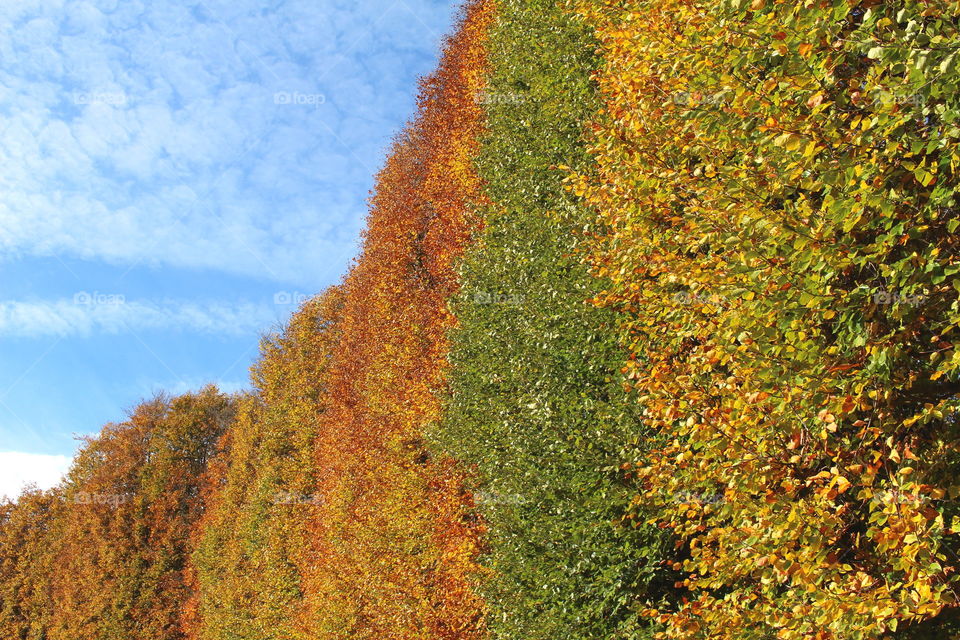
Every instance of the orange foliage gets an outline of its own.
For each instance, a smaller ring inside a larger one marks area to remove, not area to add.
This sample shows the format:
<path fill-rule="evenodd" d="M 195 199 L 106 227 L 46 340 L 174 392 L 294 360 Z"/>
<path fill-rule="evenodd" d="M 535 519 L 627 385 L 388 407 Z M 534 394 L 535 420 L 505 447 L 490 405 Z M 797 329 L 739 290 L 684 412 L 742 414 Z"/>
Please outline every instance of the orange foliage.
<path fill-rule="evenodd" d="M 89 440 L 78 456 L 64 484 L 49 540 L 53 560 L 49 568 L 51 623 L 45 638 L 52 640 L 149 638 L 155 640 L 183 638 L 179 624 L 180 610 L 190 591 L 185 574 L 191 529 L 201 512 L 200 481 L 218 440 L 232 418 L 232 403 L 210 386 L 199 393 L 182 396 L 171 401 L 161 397 L 138 406 L 126 423 L 106 426 L 97 438 Z"/>
<path fill-rule="evenodd" d="M 62 511 L 62 497 L 58 490 L 43 492 L 33 489 L 22 493 L 17 501 L 0 504 L 0 637 L 33 640 L 45 638 L 45 630 L 49 624 L 51 609 L 48 595 L 51 576 L 56 559 L 51 552 L 51 524 Z"/>
<path fill-rule="evenodd" d="M 230 399 L 210 388 L 171 400 L 163 396 L 139 406 L 126 423 L 108 426 L 82 449 L 65 483 L 53 492 L 26 493 L 18 504 L 0 505 L 0 631 L 4 637 L 52 640 L 106 640 L 341 639 L 468 640 L 484 636 L 482 603 L 473 588 L 484 527 L 475 518 L 463 471 L 452 460 L 434 458 L 423 442 L 424 430 L 439 419 L 447 372 L 448 331 L 456 322 L 446 303 L 459 287 L 455 266 L 479 223 L 469 213 L 470 204 L 483 201 L 472 163 L 482 130 L 483 110 L 478 98 L 486 76 L 485 34 L 493 19 L 493 1 L 475 0 L 464 9 L 459 30 L 447 43 L 438 71 L 421 83 L 418 117 L 395 142 L 373 197 L 363 253 L 343 283 L 301 308 L 283 332 L 264 339 L 262 357 L 253 369 L 254 392 Z"/>
<path fill-rule="evenodd" d="M 307 577 L 308 625 L 319 638 L 478 638 L 482 633 L 482 605 L 470 587 L 483 528 L 468 515 L 472 505 L 462 486 L 461 472 L 449 461 L 433 459 L 422 442 L 423 429 L 438 419 L 446 372 L 447 332 L 455 323 L 446 302 L 459 288 L 455 265 L 474 229 L 467 205 L 480 199 L 480 183 L 471 165 L 482 128 L 482 108 L 477 99 L 485 77 L 485 35 L 494 15 L 491 1 L 468 4 L 458 33 L 449 40 L 438 71 L 422 84 L 419 116 L 399 139 L 378 178 L 362 255 L 345 280 L 339 339 L 326 379 L 328 403 L 318 441 L 319 490 L 325 499 L 314 526 L 315 546 L 311 572 Z"/>

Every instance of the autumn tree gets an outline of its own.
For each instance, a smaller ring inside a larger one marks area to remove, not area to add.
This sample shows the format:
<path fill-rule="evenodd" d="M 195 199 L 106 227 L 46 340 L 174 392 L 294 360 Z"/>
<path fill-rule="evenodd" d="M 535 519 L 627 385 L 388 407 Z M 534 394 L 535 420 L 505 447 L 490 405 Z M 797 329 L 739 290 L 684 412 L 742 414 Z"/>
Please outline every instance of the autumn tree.
<path fill-rule="evenodd" d="M 0 636 L 18 640 L 44 640 L 50 626 L 53 604 L 50 593 L 51 579 L 56 567 L 56 558 L 51 552 L 54 540 L 55 523 L 62 511 L 63 500 L 59 490 L 43 491 L 28 488 L 13 502 L 7 502 L 0 506 Z"/>
<path fill-rule="evenodd" d="M 203 511 L 200 487 L 208 461 L 215 454 L 216 444 L 232 419 L 232 401 L 211 386 L 201 391 L 171 399 L 162 395 L 137 407 L 124 423 L 107 425 L 97 437 L 86 440 L 57 496 L 62 503 L 52 524 L 51 548 L 55 559 L 50 567 L 52 610 L 47 638 L 108 640 L 135 637 L 170 640 L 185 637 L 179 622 L 182 608 L 189 596 L 186 567 L 189 556 L 191 528 Z"/>

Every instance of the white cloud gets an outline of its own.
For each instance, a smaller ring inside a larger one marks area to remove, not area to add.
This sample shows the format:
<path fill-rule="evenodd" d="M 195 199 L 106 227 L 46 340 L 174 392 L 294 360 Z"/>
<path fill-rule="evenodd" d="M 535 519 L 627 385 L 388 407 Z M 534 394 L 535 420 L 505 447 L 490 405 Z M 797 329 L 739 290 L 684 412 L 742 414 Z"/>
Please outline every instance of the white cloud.
<path fill-rule="evenodd" d="M 409 115 L 412 65 L 433 52 L 430 41 L 447 29 L 448 9 L 427 0 L 364 0 L 360 2 L 289 0 L 266 8 L 250 0 L 211 1 L 190 7 L 174 2 L 42 0 L 0 8 L 0 31 L 12 34 L 11 43 L 1 44 L 0 97 L 11 108 L 0 115 L 0 165 L 7 168 L 0 177 L 0 260 L 24 255 L 74 257 L 124 265 L 138 263 L 207 269 L 305 285 L 327 284 L 345 269 L 365 212 L 364 195 L 397 119 Z M 283 92 L 324 95 L 323 105 L 276 104 L 275 95 Z"/>
<path fill-rule="evenodd" d="M 173 301 L 126 301 L 122 296 L 92 292 L 80 292 L 72 300 L 64 299 L 53 301 L 0 301 L 0 336 L 21 337 L 88 335 L 95 332 L 111 334 L 143 330 L 188 330 L 204 333 L 238 335 L 261 330 L 275 320 L 276 310 L 268 306 L 248 303 L 228 303 L 222 302 L 200 303 Z"/>
<path fill-rule="evenodd" d="M 11 499 L 15 499 L 27 484 L 34 484 L 41 489 L 48 489 L 58 484 L 69 468 L 72 458 L 64 455 L 52 455 L 8 451 L 0 453 L 0 500 L 5 496 Z"/>

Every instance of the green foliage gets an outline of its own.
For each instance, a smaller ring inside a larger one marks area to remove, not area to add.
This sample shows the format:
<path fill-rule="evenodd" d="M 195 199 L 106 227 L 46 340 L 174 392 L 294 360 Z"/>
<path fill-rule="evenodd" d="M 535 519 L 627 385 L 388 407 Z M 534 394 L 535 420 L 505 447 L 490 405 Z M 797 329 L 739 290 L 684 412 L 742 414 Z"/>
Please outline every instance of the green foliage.
<path fill-rule="evenodd" d="M 574 254 L 595 216 L 565 194 L 555 165 L 583 166 L 587 163 L 581 143 L 583 122 L 596 108 L 590 73 L 597 63 L 591 54 L 594 45 L 584 29 L 558 9 L 553 1 L 501 1 L 497 23 L 490 36 L 492 76 L 483 98 L 488 114 L 488 130 L 478 162 L 492 205 L 479 208 L 484 227 L 462 268 L 463 290 L 453 304 L 460 326 L 453 334 L 451 392 L 444 419 L 433 435 L 439 446 L 478 470 L 476 493 L 479 511 L 489 524 L 491 582 L 483 587 L 490 608 L 489 625 L 494 638 L 526 640 L 562 638 L 641 638 L 649 632 L 634 606 L 648 590 L 662 591 L 661 538 L 649 527 L 629 528 L 618 526 L 632 496 L 615 468 L 623 448 L 640 440 L 636 404 L 625 397 L 618 385 L 620 356 L 608 312 L 589 308 L 585 301 L 596 292 L 596 284 Z"/>

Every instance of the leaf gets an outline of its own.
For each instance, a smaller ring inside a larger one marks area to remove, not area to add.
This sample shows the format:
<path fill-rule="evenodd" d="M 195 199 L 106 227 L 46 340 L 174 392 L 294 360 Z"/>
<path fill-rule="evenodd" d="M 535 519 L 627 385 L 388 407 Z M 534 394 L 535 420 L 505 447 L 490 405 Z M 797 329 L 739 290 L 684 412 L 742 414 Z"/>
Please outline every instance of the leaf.
<path fill-rule="evenodd" d="M 955 60 L 956 54 L 951 53 L 943 60 L 939 66 L 939 71 L 943 74 L 950 73 L 953 71 L 955 64 Z"/>

